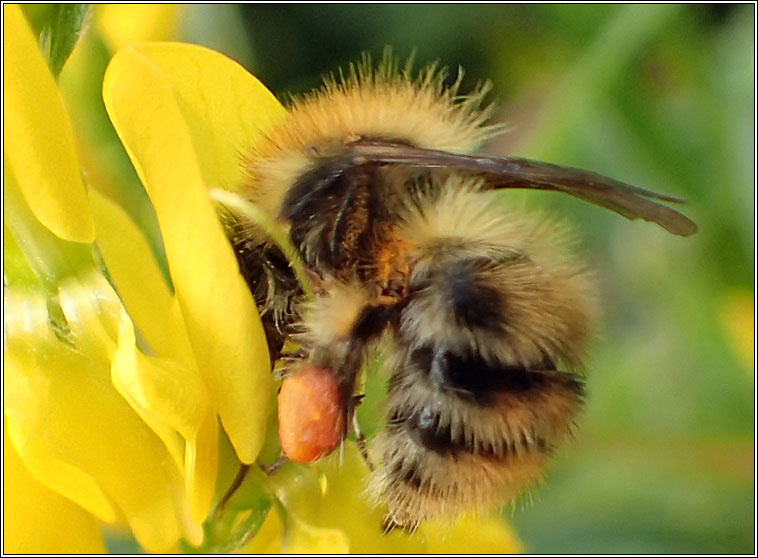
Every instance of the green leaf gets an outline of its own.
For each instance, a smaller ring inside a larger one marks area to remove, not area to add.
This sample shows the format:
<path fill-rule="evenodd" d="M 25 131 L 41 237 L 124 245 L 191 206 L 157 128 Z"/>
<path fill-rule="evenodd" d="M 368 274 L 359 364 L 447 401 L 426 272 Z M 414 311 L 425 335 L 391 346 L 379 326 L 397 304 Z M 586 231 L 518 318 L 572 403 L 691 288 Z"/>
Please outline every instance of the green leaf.
<path fill-rule="evenodd" d="M 88 4 L 61 4 L 55 6 L 51 11 L 48 24 L 43 28 L 39 38 L 42 50 L 47 54 L 49 67 L 53 75 L 57 78 L 83 30 L 84 24 L 89 6 Z"/>

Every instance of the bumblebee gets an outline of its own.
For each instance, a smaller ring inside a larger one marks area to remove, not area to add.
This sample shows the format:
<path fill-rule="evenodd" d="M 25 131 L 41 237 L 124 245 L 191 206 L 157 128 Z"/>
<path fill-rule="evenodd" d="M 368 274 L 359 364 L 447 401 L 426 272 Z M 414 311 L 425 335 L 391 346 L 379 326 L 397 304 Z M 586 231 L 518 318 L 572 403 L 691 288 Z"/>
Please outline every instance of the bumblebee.
<path fill-rule="evenodd" d="M 414 530 L 423 520 L 497 508 L 540 479 L 548 458 L 567 437 L 583 402 L 584 382 L 581 371 L 596 312 L 592 274 L 572 253 L 572 233 L 564 223 L 506 210 L 499 190 L 519 188 L 560 191 L 630 218 L 643 218 L 681 237 L 695 233 L 694 222 L 662 203 L 681 201 L 586 171 L 515 157 L 496 158 L 477 154 L 483 143 L 501 130 L 487 123 L 492 109 L 483 106 L 487 85 L 464 97 L 458 94 L 460 79 L 446 87 L 446 73 L 433 65 L 416 75 L 387 59 L 375 69 L 366 58 L 343 76 L 327 78 L 321 89 L 293 100 L 287 116 L 246 155 L 247 180 L 241 194 L 284 227 L 312 283 L 314 295 L 307 298 L 282 250 L 258 227 L 232 214 L 226 216 L 227 229 L 244 276 L 259 306 L 273 363 L 280 360 L 285 342 L 292 339 L 300 349 L 286 356 L 285 375 L 278 397 L 279 436 L 285 458 L 310 463 L 334 451 L 345 439 L 351 424 L 371 471 L 366 492 L 386 513 L 385 526 Z M 387 420 L 379 436 L 367 443 L 355 422 L 356 388 L 362 367 L 381 346 L 389 379 L 385 407 Z"/>

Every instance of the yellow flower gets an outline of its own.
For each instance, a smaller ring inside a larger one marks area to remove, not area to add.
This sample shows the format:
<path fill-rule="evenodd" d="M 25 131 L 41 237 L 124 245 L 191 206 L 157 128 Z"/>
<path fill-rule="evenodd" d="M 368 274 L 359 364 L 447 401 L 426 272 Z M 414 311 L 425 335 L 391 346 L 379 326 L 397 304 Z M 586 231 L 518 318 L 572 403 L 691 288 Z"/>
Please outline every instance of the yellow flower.
<path fill-rule="evenodd" d="M 352 445 L 314 466 L 289 464 L 270 478 L 255 467 L 223 511 L 210 512 L 240 463 L 253 464 L 264 446 L 276 452 L 275 429 L 270 429 L 274 391 L 265 340 L 257 311 L 208 196 L 208 188 L 235 189 L 243 179 L 240 156 L 286 112 L 269 91 L 236 63 L 208 49 L 182 44 L 157 43 L 129 46 L 113 57 L 102 87 L 107 111 L 157 214 L 170 280 L 166 279 L 143 233 L 120 206 L 82 180 L 71 124 L 55 83 L 18 6 L 4 8 L 5 264 L 4 322 L 5 552 L 103 552 L 102 526 L 128 529 L 147 552 L 179 551 L 184 543 L 207 551 L 288 552 L 515 552 L 521 548 L 500 519 L 464 519 L 453 527 L 428 525 L 415 535 L 380 533 L 381 511 L 370 508 L 362 494 L 367 469 Z"/>
<path fill-rule="evenodd" d="M 110 117 L 156 210 L 177 302 L 198 364 L 204 375 L 225 430 L 242 462 L 252 463 L 261 447 L 265 428 L 261 417 L 267 415 L 271 389 L 268 354 L 255 304 L 237 266 L 236 260 L 209 198 L 207 188 L 234 185 L 242 178 L 238 152 L 283 111 L 272 95 L 238 65 L 216 53 L 203 48 L 176 44 L 147 44 L 140 47 L 129 47 L 116 54 L 107 69 L 102 94 Z M 130 296 L 122 294 L 126 306 L 130 309 Z"/>
<path fill-rule="evenodd" d="M 733 289 L 722 296 L 721 307 L 721 314 L 722 324 L 729 342 L 745 371 L 753 371 L 755 348 L 754 343 L 755 335 L 754 298 L 753 293 L 746 290 Z"/>
<path fill-rule="evenodd" d="M 3 504 L 6 511 L 3 518 L 4 550 L 10 553 L 21 552 L 46 553 L 101 553 L 105 550 L 101 540 L 98 526 L 94 517 L 68 499 L 49 489 L 35 479 L 26 468 L 14 448 L 8 435 L 7 421 L 4 421 L 4 437 L 3 470 L 5 486 Z"/>
<path fill-rule="evenodd" d="M 94 23 L 100 35 L 113 53 L 127 44 L 150 41 L 169 40 L 176 37 L 178 29 L 182 26 L 184 14 L 186 7 L 180 4 L 99 4 L 92 7 L 95 11 Z"/>
<path fill-rule="evenodd" d="M 283 506 L 284 513 L 270 512 L 262 526 L 259 539 L 254 539 L 241 550 L 246 553 L 325 553 L 434 554 L 462 553 L 493 554 L 522 553 L 524 548 L 502 519 L 495 516 L 466 516 L 453 523 L 444 521 L 424 523 L 413 536 L 399 530 L 385 534 L 382 530 L 383 511 L 370 507 L 364 493 L 367 468 L 355 446 L 347 443 L 342 452 L 338 452 L 313 467 L 294 466 L 280 473 L 281 478 L 273 477 L 268 484 Z"/>
<path fill-rule="evenodd" d="M 119 207 L 82 183 L 71 126 L 56 86 L 19 7 L 4 5 L 5 262 L 8 285 L 5 292 L 4 409 L 7 431 L 21 481 L 6 485 L 5 502 L 12 507 L 39 495 L 37 513 L 50 516 L 39 522 L 6 519 L 6 552 L 91 551 L 103 550 L 97 527 L 80 540 L 65 531 L 74 523 L 92 525 L 95 520 L 129 528 L 145 550 L 159 552 L 175 550 L 180 537 L 197 546 L 203 541 L 202 526 L 214 497 L 218 463 L 218 416 L 242 460 L 253 461 L 262 443 L 271 387 L 266 344 L 253 301 L 236 269 L 234 257 L 202 187 L 194 190 L 191 164 L 151 189 L 160 219 L 173 284 L 166 284 L 142 234 Z M 154 183 L 150 164 L 139 167 L 150 187 Z M 107 268 L 109 282 L 98 267 L 97 250 Z M 179 150 L 172 153 L 174 163 L 186 163 Z M 6 506 L 6 517 L 26 517 Z M 66 512 L 72 521 L 55 516 Z M 81 540 L 74 550 L 69 543 Z"/>

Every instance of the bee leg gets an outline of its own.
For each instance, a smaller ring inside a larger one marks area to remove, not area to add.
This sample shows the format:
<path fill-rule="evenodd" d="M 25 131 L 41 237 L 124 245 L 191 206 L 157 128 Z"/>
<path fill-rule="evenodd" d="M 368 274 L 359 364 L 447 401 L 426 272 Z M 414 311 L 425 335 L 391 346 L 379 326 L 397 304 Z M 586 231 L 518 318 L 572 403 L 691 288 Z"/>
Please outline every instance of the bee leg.
<path fill-rule="evenodd" d="M 356 414 L 354 412 L 352 419 L 352 427 L 355 434 L 357 445 L 362 458 L 371 472 L 375 470 L 374 465 L 369 456 L 368 452 L 367 441 L 361 430 Z"/>
<path fill-rule="evenodd" d="M 280 358 L 284 360 L 300 361 L 304 359 L 308 356 L 307 352 L 301 348 L 293 351 L 290 351 L 281 353 Z"/>
<path fill-rule="evenodd" d="M 244 481 L 250 469 L 250 465 L 242 464 L 233 482 L 219 501 L 213 513 L 217 516 L 221 515 L 226 505 L 231 498 L 240 487 Z"/>
<path fill-rule="evenodd" d="M 257 463 L 258 467 L 266 474 L 270 476 L 276 474 L 281 467 L 283 465 L 289 460 L 285 455 L 281 455 L 275 462 L 270 465 L 266 465 L 259 460 Z"/>
<path fill-rule="evenodd" d="M 231 498 L 242 485 L 248 474 L 251 466 L 247 464 L 242 464 L 239 469 L 237 474 L 229 487 L 216 506 L 214 514 L 219 517 L 223 512 L 224 508 Z M 257 460 L 257 465 L 262 471 L 268 475 L 274 475 L 279 469 L 288 460 L 286 456 L 282 455 L 272 464 L 268 466 Z"/>

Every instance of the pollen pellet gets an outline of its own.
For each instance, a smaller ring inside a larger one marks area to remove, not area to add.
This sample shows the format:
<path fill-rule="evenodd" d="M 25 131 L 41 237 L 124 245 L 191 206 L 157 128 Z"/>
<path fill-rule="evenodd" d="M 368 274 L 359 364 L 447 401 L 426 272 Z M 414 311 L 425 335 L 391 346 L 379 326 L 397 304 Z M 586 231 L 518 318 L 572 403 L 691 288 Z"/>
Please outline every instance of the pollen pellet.
<path fill-rule="evenodd" d="M 299 372 L 284 379 L 278 397 L 279 437 L 283 452 L 290 460 L 301 463 L 309 463 L 331 453 L 342 441 L 345 435 L 346 423 L 344 408 L 342 404 L 337 383 L 328 369 L 316 366 L 304 366 Z"/>

